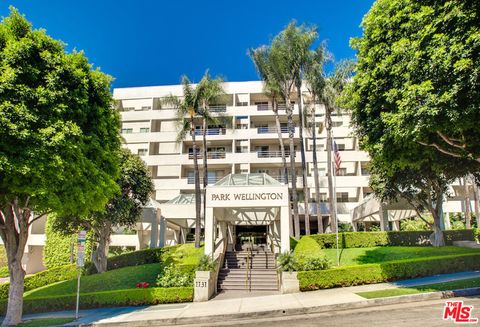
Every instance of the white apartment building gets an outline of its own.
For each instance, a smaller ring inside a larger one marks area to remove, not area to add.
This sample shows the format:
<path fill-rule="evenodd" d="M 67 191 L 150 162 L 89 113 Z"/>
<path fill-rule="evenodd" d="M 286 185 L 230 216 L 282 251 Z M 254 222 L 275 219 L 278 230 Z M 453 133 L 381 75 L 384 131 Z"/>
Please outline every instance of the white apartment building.
<path fill-rule="evenodd" d="M 161 203 L 167 202 L 182 194 L 192 194 L 194 190 L 194 179 L 192 139 L 189 134 L 182 142 L 177 142 L 176 110 L 173 106 L 165 105 L 162 99 L 170 95 L 182 97 L 182 85 L 177 85 L 166 86 L 115 88 L 113 94 L 121 114 L 122 130 L 125 146 L 142 157 L 151 170 L 155 186 L 155 200 Z M 259 81 L 250 82 L 228 82 L 223 84 L 226 95 L 211 105 L 211 111 L 228 117 L 231 121 L 231 126 L 208 126 L 207 134 L 208 184 L 213 184 L 229 174 L 265 173 L 282 183 L 282 161 L 271 100 L 263 91 L 263 83 Z M 336 178 L 336 188 L 338 205 L 337 209 L 339 220 L 343 222 L 351 222 L 350 211 L 372 191 L 368 186 L 368 173 L 366 166 L 369 159 L 367 154 L 359 149 L 357 140 L 352 134 L 349 114 L 335 113 L 332 118 L 333 122 L 333 134 L 341 155 L 342 162 L 339 174 Z M 321 209 L 326 218 L 329 214 L 328 204 L 326 134 L 325 130 L 317 136 L 317 155 L 319 164 Z M 296 160 L 297 170 L 297 187 L 300 196 L 303 200 L 303 188 L 301 172 L 301 160 L 298 133 L 298 104 L 301 100 L 304 107 L 312 105 L 306 89 L 302 99 L 293 98 L 294 108 Z M 315 199 L 313 172 L 311 131 L 305 128 L 304 135 L 306 142 L 306 158 L 308 174 L 307 181 L 311 199 Z M 288 146 L 287 119 L 285 113 L 280 110 L 282 135 Z M 324 121 L 324 109 L 322 105 L 316 104 L 316 122 L 317 126 Z M 316 217 L 311 217 L 311 231 L 316 232 Z M 197 141 L 201 142 L 202 129 L 197 130 Z M 310 211 L 315 213 L 315 204 L 311 204 Z M 303 202 L 299 212 L 304 212 Z M 303 215 L 301 216 L 303 230 Z"/>

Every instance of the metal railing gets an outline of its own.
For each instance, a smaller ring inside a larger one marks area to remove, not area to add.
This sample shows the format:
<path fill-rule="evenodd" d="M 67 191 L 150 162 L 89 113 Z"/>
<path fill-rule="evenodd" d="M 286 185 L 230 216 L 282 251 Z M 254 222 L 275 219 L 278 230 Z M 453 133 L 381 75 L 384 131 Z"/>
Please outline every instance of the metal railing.
<path fill-rule="evenodd" d="M 209 107 L 209 111 L 213 113 L 221 113 L 226 112 L 226 105 L 212 105 Z"/>
<path fill-rule="evenodd" d="M 275 127 L 257 127 L 257 133 L 260 134 L 277 133 L 277 128 Z M 280 128 L 281 132 L 282 133 L 288 133 L 288 128 L 287 126 L 283 126 Z"/>
<path fill-rule="evenodd" d="M 220 152 L 216 151 L 214 152 L 207 152 L 207 159 L 225 159 L 226 157 L 226 152 Z M 198 153 L 197 154 L 197 159 L 201 159 L 203 158 L 203 154 L 204 153 L 200 152 Z M 188 155 L 189 159 L 193 159 L 194 158 L 194 154 L 193 153 L 189 153 Z"/>
<path fill-rule="evenodd" d="M 250 293 L 251 289 L 251 267 L 253 258 L 252 257 L 252 248 L 251 237 L 249 237 L 248 240 L 247 248 L 246 267 L 246 288 Z"/>
<path fill-rule="evenodd" d="M 282 151 L 257 151 L 257 158 L 275 158 L 282 157 L 281 152 Z M 290 152 L 289 151 L 285 151 L 285 157 L 289 157 L 290 156 Z"/>
<path fill-rule="evenodd" d="M 257 111 L 264 111 L 273 110 L 273 106 L 270 104 L 257 104 Z M 286 110 L 286 105 L 284 104 L 279 104 L 278 106 L 278 110 Z"/>
<path fill-rule="evenodd" d="M 208 128 L 206 131 L 206 135 L 225 135 L 226 133 L 226 128 Z M 196 129 L 195 131 L 195 135 L 203 135 L 203 129 Z"/>
<path fill-rule="evenodd" d="M 207 178 L 207 182 L 210 186 L 210 184 L 213 184 L 217 182 L 222 178 L 219 177 L 209 177 Z M 194 184 L 195 182 L 195 177 L 193 176 L 188 176 L 187 179 L 187 184 Z M 200 180 L 200 184 L 203 185 L 204 178 L 202 177 L 200 177 L 199 180 Z"/>

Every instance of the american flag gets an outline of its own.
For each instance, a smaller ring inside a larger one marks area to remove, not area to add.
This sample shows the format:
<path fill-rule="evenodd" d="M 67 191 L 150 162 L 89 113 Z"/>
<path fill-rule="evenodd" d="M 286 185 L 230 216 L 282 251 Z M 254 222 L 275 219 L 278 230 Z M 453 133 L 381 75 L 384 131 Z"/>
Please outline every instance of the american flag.
<path fill-rule="evenodd" d="M 338 175 L 340 169 L 341 161 L 342 163 L 341 159 L 340 152 L 335 141 L 333 143 L 334 156 L 335 170 L 335 175 Z"/>

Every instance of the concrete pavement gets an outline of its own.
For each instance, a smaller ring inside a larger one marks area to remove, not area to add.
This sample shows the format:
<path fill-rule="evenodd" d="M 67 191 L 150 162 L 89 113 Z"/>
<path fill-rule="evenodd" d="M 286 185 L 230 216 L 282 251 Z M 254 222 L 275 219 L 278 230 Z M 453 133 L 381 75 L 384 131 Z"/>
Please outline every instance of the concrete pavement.
<path fill-rule="evenodd" d="M 226 294 L 208 302 L 158 305 L 143 307 L 133 307 L 90 310 L 81 310 L 81 319 L 68 325 L 92 325 L 101 327 L 116 326 L 141 326 L 210 323 L 217 321 L 236 319 L 287 316 L 299 314 L 308 314 L 358 308 L 371 307 L 395 303 L 441 299 L 445 297 L 455 296 L 455 294 L 442 292 L 427 293 L 380 299 L 367 300 L 355 294 L 356 292 L 369 291 L 408 286 L 421 285 L 457 280 L 480 277 L 480 271 L 474 272 L 442 275 L 392 283 L 386 283 L 322 290 L 309 292 L 289 294 L 249 294 L 236 294 L 240 297 L 230 298 Z M 28 319 L 44 317 L 56 317 L 73 316 L 73 311 L 60 312 L 32 315 L 25 315 L 24 319 Z"/>

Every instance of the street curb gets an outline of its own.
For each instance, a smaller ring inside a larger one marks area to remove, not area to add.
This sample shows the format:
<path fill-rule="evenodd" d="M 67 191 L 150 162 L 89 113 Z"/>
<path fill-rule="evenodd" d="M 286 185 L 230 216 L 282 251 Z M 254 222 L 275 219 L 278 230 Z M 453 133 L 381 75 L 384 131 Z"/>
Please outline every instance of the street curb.
<path fill-rule="evenodd" d="M 128 327 L 132 326 L 145 327 L 149 327 L 159 325 L 182 325 L 221 322 L 247 318 L 252 319 L 309 314 L 356 309 L 396 304 L 433 300 L 445 299 L 457 297 L 480 295 L 480 287 L 458 290 L 433 292 L 374 299 L 356 302 L 317 306 L 300 308 L 268 310 L 263 311 L 213 315 L 201 317 L 184 317 L 160 319 L 141 320 L 135 321 L 117 322 L 94 323 L 74 325 L 70 324 L 70 326 L 109 327 L 117 326 Z"/>

